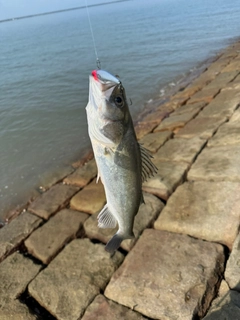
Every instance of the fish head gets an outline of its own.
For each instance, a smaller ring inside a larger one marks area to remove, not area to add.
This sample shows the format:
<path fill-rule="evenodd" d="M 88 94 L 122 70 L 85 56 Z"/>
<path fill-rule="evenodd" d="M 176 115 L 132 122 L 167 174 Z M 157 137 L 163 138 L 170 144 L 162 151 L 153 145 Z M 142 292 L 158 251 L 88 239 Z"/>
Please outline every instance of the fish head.
<path fill-rule="evenodd" d="M 128 113 L 128 107 L 124 88 L 121 82 L 117 77 L 112 75 L 106 71 L 102 70 L 93 70 L 90 76 L 90 81 L 89 100 L 97 113 L 100 117 L 106 120 L 113 121 L 125 121 L 127 117 Z"/>

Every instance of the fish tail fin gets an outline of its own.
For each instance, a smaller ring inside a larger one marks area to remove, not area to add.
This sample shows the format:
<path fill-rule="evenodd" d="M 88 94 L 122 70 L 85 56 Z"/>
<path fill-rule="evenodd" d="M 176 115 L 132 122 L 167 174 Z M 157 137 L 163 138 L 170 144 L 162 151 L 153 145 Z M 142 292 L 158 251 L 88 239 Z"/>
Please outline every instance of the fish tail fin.
<path fill-rule="evenodd" d="M 134 234 L 130 235 L 132 236 L 125 237 L 121 234 L 120 233 L 116 233 L 108 242 L 105 247 L 105 250 L 110 253 L 113 254 L 120 246 L 122 241 L 126 239 L 129 239 L 134 238 Z"/>

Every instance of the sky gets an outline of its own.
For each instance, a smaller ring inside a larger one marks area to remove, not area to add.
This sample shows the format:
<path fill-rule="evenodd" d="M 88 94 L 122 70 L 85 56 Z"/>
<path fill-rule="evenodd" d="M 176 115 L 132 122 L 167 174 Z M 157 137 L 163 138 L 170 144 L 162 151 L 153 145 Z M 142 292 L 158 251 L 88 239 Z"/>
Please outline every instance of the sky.
<path fill-rule="evenodd" d="M 33 0 L 0 0 L 0 20 L 4 19 L 34 14 L 52 11 L 81 6 L 85 6 L 85 0 Z M 112 0 L 87 0 L 88 5 L 107 2 Z"/>

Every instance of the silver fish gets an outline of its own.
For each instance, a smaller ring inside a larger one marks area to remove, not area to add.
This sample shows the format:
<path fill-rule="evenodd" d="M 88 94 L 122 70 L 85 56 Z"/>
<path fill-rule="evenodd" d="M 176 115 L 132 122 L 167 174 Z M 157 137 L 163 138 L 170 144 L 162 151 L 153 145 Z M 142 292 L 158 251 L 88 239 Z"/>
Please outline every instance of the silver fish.
<path fill-rule="evenodd" d="M 113 253 L 117 250 L 123 240 L 134 238 L 133 229 L 134 218 L 138 211 L 140 204 L 144 202 L 142 191 L 142 182 L 155 173 L 157 169 L 151 161 L 151 157 L 147 150 L 142 147 L 137 141 L 132 120 L 128 106 L 124 88 L 120 80 L 106 71 L 102 70 L 94 70 L 90 76 L 89 93 L 89 101 L 86 108 L 88 123 L 88 129 L 98 169 L 98 180 L 99 176 L 104 186 L 107 202 L 98 216 L 98 226 L 101 228 L 115 228 L 117 224 L 119 228 L 116 234 L 110 239 L 105 248 L 108 252 Z"/>

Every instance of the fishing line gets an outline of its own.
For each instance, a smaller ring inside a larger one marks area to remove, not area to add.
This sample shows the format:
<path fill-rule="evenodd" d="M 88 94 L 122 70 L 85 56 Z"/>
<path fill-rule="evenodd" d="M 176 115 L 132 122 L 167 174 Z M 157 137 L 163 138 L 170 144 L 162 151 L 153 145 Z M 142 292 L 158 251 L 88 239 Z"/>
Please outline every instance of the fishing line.
<path fill-rule="evenodd" d="M 96 59 L 97 68 L 100 69 L 101 69 L 101 64 L 99 59 L 98 56 L 96 45 L 95 39 L 94 35 L 91 21 L 89 12 L 87 0 L 85 0 L 85 4 L 87 12 L 88 19 L 89 23 L 89 25 L 92 37 L 93 44 L 95 53 Z"/>

